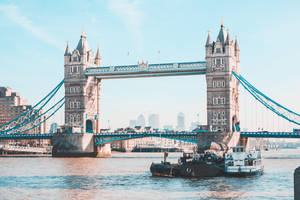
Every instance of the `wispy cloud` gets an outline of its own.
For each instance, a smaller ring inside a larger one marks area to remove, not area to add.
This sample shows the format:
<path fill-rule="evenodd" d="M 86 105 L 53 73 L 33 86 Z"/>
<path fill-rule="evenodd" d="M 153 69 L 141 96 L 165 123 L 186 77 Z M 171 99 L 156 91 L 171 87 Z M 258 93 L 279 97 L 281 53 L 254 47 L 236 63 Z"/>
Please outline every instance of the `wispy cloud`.
<path fill-rule="evenodd" d="M 17 6 L 10 4 L 0 4 L 0 12 L 2 12 L 7 18 L 21 27 L 30 33 L 44 42 L 49 44 L 60 49 L 62 48 L 61 43 L 60 43 L 46 32 L 41 28 L 33 24 L 32 21 L 22 14 Z"/>
<path fill-rule="evenodd" d="M 142 48 L 142 33 L 141 29 L 142 21 L 144 17 L 144 13 L 138 8 L 138 2 L 140 1 L 134 0 L 109 0 L 109 8 L 113 13 L 117 15 L 122 19 L 129 30 L 138 46 L 138 48 Z"/>

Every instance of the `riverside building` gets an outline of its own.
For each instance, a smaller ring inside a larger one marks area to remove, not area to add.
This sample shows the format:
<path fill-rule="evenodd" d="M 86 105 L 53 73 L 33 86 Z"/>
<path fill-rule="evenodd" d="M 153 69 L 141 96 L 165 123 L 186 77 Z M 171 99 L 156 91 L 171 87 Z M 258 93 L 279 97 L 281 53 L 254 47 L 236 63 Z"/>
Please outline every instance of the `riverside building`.
<path fill-rule="evenodd" d="M 27 104 L 27 100 L 21 97 L 19 94 L 8 87 L 0 87 L 0 126 L 9 122 L 25 112 L 32 108 L 32 106 Z M 43 123 L 42 125 L 23 133 L 30 134 L 36 134 L 45 133 L 46 131 L 46 123 Z M 25 141 L 21 141 L 19 142 L 23 145 L 28 145 L 26 144 L 34 145 L 41 144 L 40 141 L 36 140 L 27 140 Z M 31 123 L 22 128 L 22 130 L 25 130 L 31 127 Z M 41 114 L 42 110 L 40 112 L 35 115 L 37 115 Z M 45 118 L 40 118 L 39 121 L 41 121 Z M 10 142 L 14 142 L 12 141 L 7 141 Z"/>

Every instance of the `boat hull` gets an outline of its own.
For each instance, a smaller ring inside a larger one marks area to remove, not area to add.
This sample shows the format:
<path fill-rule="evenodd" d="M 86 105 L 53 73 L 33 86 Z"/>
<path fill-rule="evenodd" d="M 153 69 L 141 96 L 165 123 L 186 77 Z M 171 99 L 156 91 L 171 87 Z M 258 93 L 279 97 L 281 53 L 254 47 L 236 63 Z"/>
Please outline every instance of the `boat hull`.
<path fill-rule="evenodd" d="M 255 176 L 259 176 L 263 174 L 263 170 L 261 170 L 263 169 L 249 172 L 225 172 L 225 176 L 238 177 L 248 177 Z"/>
<path fill-rule="evenodd" d="M 180 176 L 185 177 L 215 177 L 224 175 L 224 169 L 222 166 L 215 163 L 184 163 L 186 164 L 182 164 L 180 168 Z"/>
<path fill-rule="evenodd" d="M 176 164 L 170 165 L 172 164 L 167 164 L 159 163 L 157 164 L 153 163 L 150 168 L 150 170 L 152 174 L 152 176 L 171 177 L 199 177 L 197 178 L 206 177 L 215 177 L 224 175 L 224 167 L 221 165 L 214 163 L 208 163 L 210 164 L 204 163 L 195 163 L 191 162 L 190 163 Z"/>
<path fill-rule="evenodd" d="M 166 163 L 152 163 L 150 169 L 152 176 L 167 177 L 175 177 L 179 176 L 179 172 L 178 165 L 174 164 Z"/>

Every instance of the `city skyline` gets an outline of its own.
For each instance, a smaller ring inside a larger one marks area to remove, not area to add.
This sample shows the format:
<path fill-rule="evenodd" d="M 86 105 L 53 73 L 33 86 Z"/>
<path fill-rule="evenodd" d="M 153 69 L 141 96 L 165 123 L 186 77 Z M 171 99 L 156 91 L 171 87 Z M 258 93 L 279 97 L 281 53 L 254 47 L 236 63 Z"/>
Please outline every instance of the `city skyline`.
<path fill-rule="evenodd" d="M 221 5 L 216 1 L 211 4 L 195 1 L 188 3 L 183 3 L 179 1 L 166 1 L 158 8 L 145 1 L 109 1 L 84 3 L 77 1 L 77 6 L 69 10 L 58 8 L 55 3 L 46 2 L 46 6 L 40 2 L 35 4 L 19 1 L 3 1 L 0 5 L 0 19 L 3 30 L 3 38 L 8 38 L 0 48 L 3 53 L 1 58 L 3 62 L 0 71 L 1 76 L 0 85 L 13 88 L 29 101 L 32 105 L 63 78 L 63 53 L 68 39 L 71 51 L 75 48 L 82 30 L 86 31 L 88 43 L 95 52 L 99 43 L 104 65 L 135 64 L 143 59 L 151 63 L 155 63 L 186 60 L 186 61 L 205 60 L 204 47 L 208 29 L 210 29 L 212 40 L 216 38 L 222 18 L 224 17 L 225 27 L 229 29 L 232 38 L 237 35 L 241 50 L 241 73 L 258 87 L 272 97 L 293 110 L 299 111 L 300 107 L 295 100 L 300 98 L 296 88 L 300 84 L 297 75 L 300 71 L 296 59 L 300 41 L 297 36 L 299 29 L 298 12 L 299 2 L 290 0 L 288 5 L 276 0 L 272 5 L 257 1 L 242 4 L 226 2 Z M 105 128 L 109 121 L 111 128 L 126 126 L 128 121 L 140 113 L 156 113 L 160 115 L 161 124 L 176 124 L 176 113 L 181 111 L 185 113 L 187 124 L 196 120 L 199 112 L 201 124 L 206 123 L 206 90 L 204 76 L 186 77 L 177 77 L 122 80 L 106 80 L 102 82 L 101 97 L 101 127 Z M 210 18 L 204 17 L 209 15 L 209 9 L 198 12 L 193 8 L 213 8 L 216 14 Z M 166 15 L 161 11 L 166 10 L 175 11 L 180 9 L 182 13 L 170 12 Z M 282 66 L 285 66 L 287 78 L 282 78 Z M 61 2 L 62 7 L 70 6 L 71 2 Z M 62 111 L 56 118 L 62 124 Z M 248 13 L 253 9 L 258 11 L 255 16 Z M 62 28 L 60 21 L 69 21 Z M 81 17 L 76 17 L 74 13 L 84 13 Z M 54 7 L 58 9 L 54 16 L 52 12 Z M 109 24 L 105 21 L 114 21 L 114 25 Z M 242 104 L 243 98 L 241 98 L 241 106 L 248 107 Z M 155 20 L 164 19 L 159 23 Z M 248 114 L 252 111 L 245 109 Z M 277 16 L 276 11 L 282 14 Z M 188 26 L 184 21 L 189 21 Z M 245 120 L 244 124 L 249 122 Z"/>

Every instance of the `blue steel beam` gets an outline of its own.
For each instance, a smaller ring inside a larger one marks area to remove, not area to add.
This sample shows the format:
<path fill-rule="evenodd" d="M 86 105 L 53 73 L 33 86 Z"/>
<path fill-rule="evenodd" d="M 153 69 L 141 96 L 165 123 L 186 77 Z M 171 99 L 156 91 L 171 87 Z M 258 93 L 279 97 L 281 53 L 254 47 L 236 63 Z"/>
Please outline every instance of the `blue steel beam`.
<path fill-rule="evenodd" d="M 150 64 L 143 63 L 138 65 L 115 66 L 93 67 L 87 68 L 85 74 L 87 76 L 94 76 L 98 78 L 105 79 L 114 79 L 129 78 L 150 77 L 169 76 L 192 75 L 198 75 L 205 74 L 207 69 L 206 62 L 198 61 L 200 62 L 188 62 L 172 63 Z"/>
<path fill-rule="evenodd" d="M 300 125 L 299 118 L 300 114 L 294 112 L 279 104 L 273 100 L 268 97 L 258 90 L 253 86 L 245 79 L 240 75 L 236 74 L 233 70 L 232 73 L 247 91 L 258 101 L 267 108 L 279 116 L 297 125 Z M 289 115 L 289 114 L 293 114 L 294 116 L 294 118 Z M 279 108 L 283 109 L 285 112 L 282 112 Z M 271 102 L 275 105 L 273 105 L 269 102 Z M 288 113 L 286 113 L 287 110 Z"/>
<path fill-rule="evenodd" d="M 17 135 L 13 134 L 3 134 L 1 135 L 0 136 L 0 140 L 15 140 L 32 139 L 52 139 L 53 135 L 51 134 L 21 134 Z"/>
<path fill-rule="evenodd" d="M 199 134 L 195 132 L 175 133 L 156 133 L 148 132 L 144 132 L 142 133 L 111 133 L 95 134 L 94 139 L 95 137 L 95 145 L 99 145 L 116 141 L 126 140 L 133 139 L 148 137 L 156 137 L 184 141 L 197 144 L 197 134 Z"/>
<path fill-rule="evenodd" d="M 193 143 L 197 143 L 197 132 L 172 133 L 157 133 L 145 132 L 143 133 L 109 133 L 95 134 L 94 136 L 95 144 L 98 145 L 112 142 L 116 141 L 132 139 L 148 137 L 156 137 L 163 138 L 172 139 L 189 142 Z M 273 132 L 262 131 L 258 132 L 241 132 L 240 135 L 242 137 L 246 137 L 267 138 L 300 138 L 300 133 L 286 132 Z M 0 136 L 0 140 L 4 140 L 37 139 L 52 139 L 53 135 L 51 134 L 21 134 L 17 135 L 11 134 L 4 134 Z"/>
<path fill-rule="evenodd" d="M 264 138 L 300 138 L 300 133 L 286 132 L 271 132 L 265 131 L 261 131 L 259 132 L 241 132 L 240 135 L 242 137 L 247 137 Z"/>

